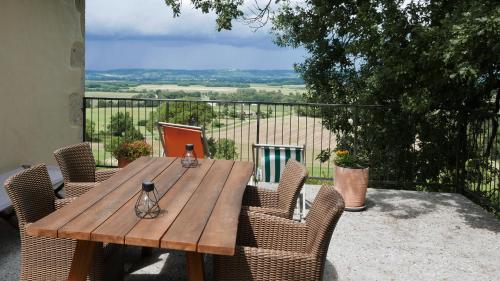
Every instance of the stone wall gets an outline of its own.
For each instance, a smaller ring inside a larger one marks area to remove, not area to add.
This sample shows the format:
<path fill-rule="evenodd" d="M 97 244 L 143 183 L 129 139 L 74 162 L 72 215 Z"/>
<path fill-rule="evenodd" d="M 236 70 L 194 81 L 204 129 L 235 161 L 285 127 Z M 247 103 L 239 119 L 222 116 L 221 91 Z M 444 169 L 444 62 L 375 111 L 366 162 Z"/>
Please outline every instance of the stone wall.
<path fill-rule="evenodd" d="M 0 9 L 0 157 L 0 173 L 23 164 L 54 163 L 52 152 L 61 146 L 82 141 L 82 115 L 81 108 L 84 91 L 84 22 L 85 0 L 3 0 Z"/>

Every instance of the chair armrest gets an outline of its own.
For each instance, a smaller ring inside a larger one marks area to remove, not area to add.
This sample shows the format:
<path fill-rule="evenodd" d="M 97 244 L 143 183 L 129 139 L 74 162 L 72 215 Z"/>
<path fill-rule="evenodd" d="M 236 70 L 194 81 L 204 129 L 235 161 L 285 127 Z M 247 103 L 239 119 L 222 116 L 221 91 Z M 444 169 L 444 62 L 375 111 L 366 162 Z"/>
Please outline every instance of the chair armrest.
<path fill-rule="evenodd" d="M 270 250 L 259 248 L 238 246 L 236 250 L 235 256 L 214 256 L 214 280 L 318 280 L 320 267 L 313 255 L 295 252 Z"/>
<path fill-rule="evenodd" d="M 65 188 L 65 196 L 66 198 L 73 197 L 78 197 L 80 196 L 94 187 L 100 183 L 97 182 L 67 182 L 69 183 L 65 183 L 64 190 Z"/>
<path fill-rule="evenodd" d="M 56 199 L 55 202 L 55 206 L 56 210 L 59 209 L 60 209 L 65 206 L 72 202 L 77 198 L 73 197 L 70 197 L 72 198 Z"/>
<path fill-rule="evenodd" d="M 243 198 L 243 206 L 255 206 L 269 208 L 276 208 L 278 205 L 278 193 L 274 191 L 255 187 L 250 185 L 246 187 L 245 192 Z"/>
<path fill-rule="evenodd" d="M 108 179 L 121 169 L 118 168 L 111 168 L 113 169 L 109 169 L 97 170 L 95 173 L 96 182 L 99 182 L 104 181 Z"/>
<path fill-rule="evenodd" d="M 268 208 L 253 206 L 242 206 L 242 211 L 245 211 L 262 213 L 283 218 L 290 219 L 291 219 L 288 212 L 284 210 L 275 208 Z"/>
<path fill-rule="evenodd" d="M 298 252 L 304 252 L 307 239 L 307 229 L 306 224 L 266 214 L 254 212 L 249 212 L 241 211 L 237 239 L 237 245 L 263 248 L 271 250 L 291 251 Z"/>

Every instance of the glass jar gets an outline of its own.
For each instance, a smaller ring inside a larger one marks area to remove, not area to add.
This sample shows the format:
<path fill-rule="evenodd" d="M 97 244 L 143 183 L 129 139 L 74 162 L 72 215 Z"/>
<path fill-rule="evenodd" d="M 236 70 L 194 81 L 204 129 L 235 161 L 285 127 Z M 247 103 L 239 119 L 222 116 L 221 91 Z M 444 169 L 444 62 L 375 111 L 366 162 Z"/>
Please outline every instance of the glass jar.
<path fill-rule="evenodd" d="M 194 144 L 186 144 L 185 148 L 185 152 L 183 158 L 182 156 L 181 162 L 182 166 L 186 168 L 191 168 L 196 167 L 198 166 L 198 162 L 196 154 L 194 150 Z"/>

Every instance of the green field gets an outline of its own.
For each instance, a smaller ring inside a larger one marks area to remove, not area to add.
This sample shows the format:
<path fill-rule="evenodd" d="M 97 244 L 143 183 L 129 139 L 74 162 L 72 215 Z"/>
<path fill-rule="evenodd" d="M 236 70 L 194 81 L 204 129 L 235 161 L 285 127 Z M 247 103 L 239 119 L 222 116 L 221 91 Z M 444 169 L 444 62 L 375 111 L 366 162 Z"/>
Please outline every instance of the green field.
<path fill-rule="evenodd" d="M 202 92 L 217 92 L 229 94 L 236 93 L 239 88 L 235 87 L 218 87 L 199 85 L 191 85 L 187 86 L 174 84 L 145 84 L 130 88 L 132 92 L 154 91 L 158 90 L 163 91 L 167 91 Z M 305 91 L 305 85 L 286 85 L 278 86 L 263 84 L 252 83 L 249 88 L 244 89 L 254 89 L 258 91 L 273 92 L 280 92 L 287 95 L 292 93 L 296 93 L 303 94 Z"/>
<path fill-rule="evenodd" d="M 335 139 L 332 134 L 321 126 L 321 120 L 317 118 L 298 116 L 295 111 L 288 107 L 276 106 L 270 106 L 272 113 L 268 118 L 260 118 L 260 133 L 257 139 L 257 121 L 255 116 L 243 119 L 229 117 L 223 115 L 216 119 L 220 126 L 214 126 L 214 121 L 205 127 L 208 138 L 212 137 L 216 140 L 226 138 L 235 142 L 239 160 L 252 160 L 251 145 L 259 139 L 261 143 L 306 144 L 306 163 L 310 172 L 310 176 L 332 178 L 332 166 L 327 163 L 322 164 L 315 158 L 319 151 L 335 144 Z M 152 111 L 157 109 L 150 107 L 115 107 L 100 108 L 96 107 L 87 108 L 86 115 L 87 121 L 94 124 L 93 147 L 95 159 L 102 165 L 116 165 L 116 161 L 109 151 L 105 151 L 105 147 L 110 145 L 113 140 L 109 133 L 109 126 L 112 116 L 120 112 L 128 112 L 133 120 L 133 124 L 153 147 L 154 155 L 161 155 L 162 151 L 158 131 L 153 127 L 138 126 L 138 122 L 142 120 L 148 120 Z M 245 110 L 256 113 L 256 105 L 236 106 L 235 110 Z M 223 107 L 212 104 L 213 110 L 219 115 Z M 267 111 L 267 106 L 261 106 L 261 110 Z"/>

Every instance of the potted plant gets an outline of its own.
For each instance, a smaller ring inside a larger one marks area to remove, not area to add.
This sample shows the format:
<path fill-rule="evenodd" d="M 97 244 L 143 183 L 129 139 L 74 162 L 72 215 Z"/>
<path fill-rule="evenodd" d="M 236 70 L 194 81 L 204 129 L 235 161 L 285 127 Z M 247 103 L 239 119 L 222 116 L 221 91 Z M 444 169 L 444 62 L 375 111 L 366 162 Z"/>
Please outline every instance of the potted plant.
<path fill-rule="evenodd" d="M 345 209 L 348 211 L 361 211 L 366 208 L 365 203 L 368 181 L 369 170 L 367 158 L 363 156 L 351 153 L 349 150 L 342 149 L 336 151 L 334 160 L 335 168 L 335 189 L 343 196 L 345 203 Z"/>
<path fill-rule="evenodd" d="M 134 141 L 125 141 L 120 144 L 114 149 L 112 153 L 114 157 L 118 160 L 118 168 L 122 168 L 138 158 L 142 156 L 149 156 L 152 152 L 152 148 L 149 144 L 142 140 L 138 140 Z"/>

